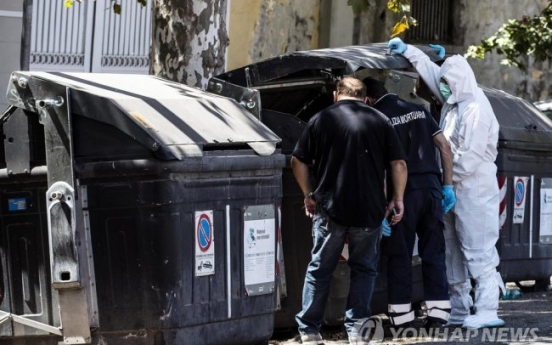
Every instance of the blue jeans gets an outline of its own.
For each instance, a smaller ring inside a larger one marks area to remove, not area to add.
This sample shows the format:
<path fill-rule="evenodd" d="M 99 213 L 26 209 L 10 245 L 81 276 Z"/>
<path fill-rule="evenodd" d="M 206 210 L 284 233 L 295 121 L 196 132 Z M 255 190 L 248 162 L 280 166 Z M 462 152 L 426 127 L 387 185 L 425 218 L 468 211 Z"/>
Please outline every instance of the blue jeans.
<path fill-rule="evenodd" d="M 330 219 L 323 211 L 317 210 L 313 220 L 313 246 L 311 260 L 308 266 L 304 283 L 302 301 L 302 310 L 295 316 L 301 333 L 312 334 L 319 333 L 329 292 L 332 275 L 343 249 L 345 239 L 348 238 L 349 244 L 349 255 L 348 264 L 351 270 L 350 277 L 350 285 L 345 317 L 345 326 L 348 333 L 354 333 L 354 323 L 361 319 L 371 316 L 370 304 L 377 275 L 378 248 L 381 231 L 380 227 L 370 228 L 349 227 L 337 224 Z"/>

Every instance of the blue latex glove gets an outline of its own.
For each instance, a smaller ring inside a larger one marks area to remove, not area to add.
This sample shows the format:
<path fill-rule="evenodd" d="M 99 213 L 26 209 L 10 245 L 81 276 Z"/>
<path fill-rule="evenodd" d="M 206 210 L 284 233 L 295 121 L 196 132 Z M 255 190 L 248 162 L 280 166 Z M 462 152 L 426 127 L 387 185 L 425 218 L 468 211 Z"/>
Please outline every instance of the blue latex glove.
<path fill-rule="evenodd" d="M 391 236 L 392 229 L 387 220 L 388 219 L 384 219 L 382 222 L 381 230 L 383 236 L 387 237 Z"/>
<path fill-rule="evenodd" d="M 446 213 L 455 205 L 456 201 L 455 192 L 454 194 L 453 186 L 451 185 L 444 185 L 442 189 L 443 197 L 442 204 L 444 213 Z"/>
<path fill-rule="evenodd" d="M 434 44 L 429 44 L 430 47 L 438 51 L 437 52 L 437 53 L 440 58 L 444 58 L 445 54 L 445 48 L 440 45 Z"/>
<path fill-rule="evenodd" d="M 389 52 L 397 54 L 401 54 L 405 52 L 407 48 L 407 45 L 399 38 L 398 37 L 391 39 L 388 43 Z"/>

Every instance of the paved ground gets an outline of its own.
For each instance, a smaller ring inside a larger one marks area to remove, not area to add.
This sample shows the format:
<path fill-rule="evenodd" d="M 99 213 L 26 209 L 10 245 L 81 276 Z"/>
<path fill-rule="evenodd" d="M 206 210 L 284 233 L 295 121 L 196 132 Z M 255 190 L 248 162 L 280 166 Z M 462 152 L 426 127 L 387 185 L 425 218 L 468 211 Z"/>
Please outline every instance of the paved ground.
<path fill-rule="evenodd" d="M 529 288 L 520 298 L 512 300 L 500 300 L 499 316 L 505 321 L 506 325 L 500 328 L 480 330 L 466 330 L 451 328 L 446 328 L 436 334 L 428 334 L 417 327 L 408 329 L 401 334 L 392 334 L 387 327 L 383 327 L 385 334 L 383 339 L 373 339 L 371 344 L 455 344 L 459 345 L 494 344 L 506 344 L 510 345 L 527 344 L 552 344 L 552 290 L 535 292 Z M 325 340 L 325 345 L 341 345 L 348 344 L 345 332 L 340 328 L 324 329 L 322 333 Z M 299 344 L 296 334 L 288 332 L 287 333 L 277 332 L 269 343 L 273 345 L 284 345 Z M 513 287 L 512 283 L 508 285 L 509 289 Z"/>

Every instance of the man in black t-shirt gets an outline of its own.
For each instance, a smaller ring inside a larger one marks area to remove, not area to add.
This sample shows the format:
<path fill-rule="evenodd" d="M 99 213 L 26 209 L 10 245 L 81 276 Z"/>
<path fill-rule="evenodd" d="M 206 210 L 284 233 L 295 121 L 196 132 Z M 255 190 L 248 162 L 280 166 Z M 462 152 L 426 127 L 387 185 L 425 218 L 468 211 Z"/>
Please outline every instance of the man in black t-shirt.
<path fill-rule="evenodd" d="M 370 303 L 377 273 L 378 248 L 382 221 L 394 207 L 398 213 L 392 218 L 392 225 L 401 220 L 404 211 L 402 198 L 407 174 L 402 147 L 392 126 L 384 115 L 365 104 L 365 85 L 356 78 L 346 77 L 337 83 L 334 93 L 334 104 L 313 116 L 296 144 L 291 161 L 292 168 L 297 181 L 305 196 L 304 201 L 306 215 L 313 218 L 313 244 L 312 257 L 307 270 L 303 291 L 302 309 L 296 317 L 302 342 L 306 344 L 322 344 L 322 339 L 319 333 L 332 275 L 342 251 L 345 239 L 349 241 L 350 290 L 346 309 L 345 324 L 351 344 L 364 344 L 353 323 L 370 316 Z M 384 192 L 385 169 L 390 169 L 396 187 L 392 200 L 387 204 Z M 314 164 L 314 185 L 310 182 L 309 167 Z"/>
<path fill-rule="evenodd" d="M 443 203 L 443 194 L 453 198 L 450 194 L 452 189 L 452 155 L 450 146 L 436 122 L 424 106 L 402 100 L 395 94 L 388 93 L 382 83 L 372 78 L 365 78 L 364 82 L 367 88 L 368 103 L 388 116 L 397 133 L 407 155 L 408 177 L 404 198 L 405 212 L 404 219 L 393 227 L 391 234 L 382 241 L 382 253 L 387 256 L 387 273 L 388 311 L 391 322 L 395 327 L 405 327 L 415 319 L 414 312 L 411 307 L 412 287 L 412 257 L 416 234 L 419 236 L 418 249 L 422 262 L 424 297 L 428 309 L 427 326 L 432 327 L 438 326 L 447 322 L 451 307 L 449 301 L 445 259 L 445 247 L 443 215 L 454 205 L 448 199 Z M 442 179 L 439 163 L 436 156 L 436 147 L 440 152 L 443 175 Z"/>

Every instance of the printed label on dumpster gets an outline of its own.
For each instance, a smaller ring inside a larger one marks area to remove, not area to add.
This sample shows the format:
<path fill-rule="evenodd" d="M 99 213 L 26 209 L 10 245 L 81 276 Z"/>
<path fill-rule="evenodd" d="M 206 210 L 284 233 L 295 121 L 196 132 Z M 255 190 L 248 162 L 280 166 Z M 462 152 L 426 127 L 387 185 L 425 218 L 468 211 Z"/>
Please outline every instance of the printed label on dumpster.
<path fill-rule="evenodd" d="M 195 276 L 199 276 L 214 275 L 215 271 L 215 247 L 214 238 L 213 215 L 213 210 L 207 211 L 199 211 L 195 212 Z"/>
<path fill-rule="evenodd" d="M 524 220 L 525 208 L 525 203 L 527 191 L 527 186 L 529 177 L 523 177 L 516 176 L 514 179 L 514 198 L 513 221 L 514 224 L 522 224 Z"/>
<path fill-rule="evenodd" d="M 16 198 L 12 199 L 8 199 L 8 209 L 10 212 L 19 211 L 23 211 L 27 210 L 27 206 L 26 199 L 24 198 Z"/>
<path fill-rule="evenodd" d="M 275 288 L 275 257 L 276 243 L 275 232 L 276 228 L 275 217 L 275 210 L 273 205 L 259 205 L 247 207 L 244 213 L 244 277 L 246 289 L 248 295 L 255 295 L 268 294 L 273 292 Z"/>
<path fill-rule="evenodd" d="M 552 244 L 552 178 L 542 178 L 541 184 L 540 197 L 540 243 Z"/>

